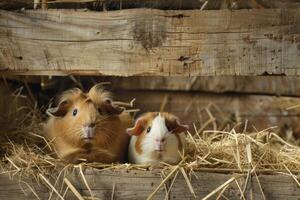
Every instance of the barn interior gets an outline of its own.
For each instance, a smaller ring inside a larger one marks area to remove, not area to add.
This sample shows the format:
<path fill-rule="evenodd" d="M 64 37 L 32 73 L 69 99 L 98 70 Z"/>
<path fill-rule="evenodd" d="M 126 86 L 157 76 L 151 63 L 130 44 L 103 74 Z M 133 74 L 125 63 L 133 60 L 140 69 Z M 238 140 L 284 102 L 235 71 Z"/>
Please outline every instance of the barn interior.
<path fill-rule="evenodd" d="M 103 1 L 81 0 L 58 0 L 50 1 L 15 0 L 0 2 L 0 102 L 0 154 L 1 158 L 0 169 L 1 188 L 0 197 L 4 199 L 149 199 L 284 199 L 297 199 L 300 194 L 299 174 L 300 168 L 300 137 L 299 114 L 300 110 L 299 61 L 300 43 L 299 36 L 300 16 L 298 0 L 243 0 L 239 1 L 203 0 L 172 1 L 142 0 L 115 0 Z M 115 103 L 123 107 L 135 118 L 142 113 L 150 111 L 163 111 L 173 113 L 190 126 L 187 135 L 188 150 L 178 165 L 162 164 L 158 171 L 151 166 L 126 163 L 82 163 L 78 165 L 68 164 L 56 157 L 50 142 L 43 136 L 43 125 L 47 118 L 46 109 L 56 104 L 56 99 L 63 91 L 76 87 L 86 91 L 96 83 L 102 83 L 104 88 L 112 92 Z"/>

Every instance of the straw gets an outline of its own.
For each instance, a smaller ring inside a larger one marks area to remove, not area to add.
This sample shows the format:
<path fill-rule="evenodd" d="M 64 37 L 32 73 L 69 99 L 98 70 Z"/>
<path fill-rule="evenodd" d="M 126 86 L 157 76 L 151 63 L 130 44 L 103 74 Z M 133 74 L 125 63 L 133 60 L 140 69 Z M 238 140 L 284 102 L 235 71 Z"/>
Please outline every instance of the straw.
<path fill-rule="evenodd" d="M 67 185 L 69 189 L 70 187 L 70 189 L 78 199 L 79 200 L 84 200 L 84 199 L 81 195 L 72 184 L 67 178 L 64 178 L 64 181 Z"/>
<path fill-rule="evenodd" d="M 203 198 L 202 199 L 202 200 L 206 200 L 210 198 L 221 190 L 225 187 L 226 187 L 232 182 L 239 178 L 244 177 L 244 175 L 239 175 L 241 176 L 233 177 L 231 178 L 221 185 L 215 189 L 210 193 Z"/>
<path fill-rule="evenodd" d="M 196 198 L 196 195 L 191 183 L 185 171 L 181 166 L 180 168 L 179 168 L 185 180 L 192 195 Z"/>
<path fill-rule="evenodd" d="M 39 174 L 39 175 L 51 189 L 57 194 L 60 199 L 64 200 L 64 199 L 52 184 L 41 174 Z"/>
<path fill-rule="evenodd" d="M 171 171 L 165 178 L 158 186 L 147 198 L 147 200 L 151 200 L 154 196 L 165 183 L 165 182 L 169 180 L 174 173 L 179 169 L 181 163 L 182 163 L 186 160 L 182 160 L 178 165 L 174 167 Z"/>

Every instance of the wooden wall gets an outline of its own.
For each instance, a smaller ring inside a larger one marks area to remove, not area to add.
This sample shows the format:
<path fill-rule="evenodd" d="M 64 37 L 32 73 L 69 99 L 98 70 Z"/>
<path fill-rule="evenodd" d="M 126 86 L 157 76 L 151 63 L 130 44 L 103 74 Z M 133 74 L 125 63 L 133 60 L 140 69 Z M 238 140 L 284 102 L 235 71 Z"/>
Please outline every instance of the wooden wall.
<path fill-rule="evenodd" d="M 239 131 L 243 130 L 246 120 L 248 124 L 248 131 L 259 130 L 271 127 L 278 127 L 273 130 L 279 132 L 284 136 L 289 133 L 293 133 L 295 137 L 300 138 L 300 93 L 299 78 L 295 77 L 200 77 L 196 78 L 174 77 L 75 77 L 71 78 L 67 77 L 53 77 L 51 80 L 43 78 L 41 79 L 49 81 L 42 83 L 47 86 L 40 87 L 41 77 L 31 77 L 28 79 L 22 76 L 16 78 L 10 77 L 9 81 L 15 79 L 22 82 L 16 82 L 16 88 L 21 86 L 27 83 L 32 86 L 32 91 L 35 95 L 34 100 L 38 101 L 40 107 L 48 104 L 50 99 L 65 90 L 75 87 L 83 87 L 83 89 L 87 89 L 96 83 L 103 82 L 111 82 L 104 87 L 111 91 L 117 101 L 129 102 L 135 97 L 134 108 L 142 110 L 135 115 L 137 116 L 144 112 L 161 110 L 171 112 L 180 117 L 182 121 L 190 125 L 195 123 L 197 127 L 201 127 L 209 118 L 207 110 L 213 114 L 218 129 L 224 128 L 225 124 L 234 125 L 238 123 L 242 124 L 236 129 Z M 210 129 L 214 128 L 212 123 L 205 129 Z M 28 95 L 26 87 L 22 90 Z M 295 106 L 295 108 L 288 109 Z"/>
<path fill-rule="evenodd" d="M 99 82 L 109 82 L 112 84 L 104 86 L 113 91 L 115 99 L 128 102 L 135 98 L 135 107 L 141 109 L 141 113 L 149 111 L 155 111 L 162 110 L 172 112 L 177 115 L 185 122 L 191 125 L 194 123 L 199 127 L 208 119 L 207 107 L 216 119 L 217 128 L 221 129 L 225 122 L 232 124 L 241 123 L 240 130 L 244 127 L 244 121 L 248 121 L 248 131 L 259 130 L 271 127 L 277 127 L 275 130 L 282 133 L 283 137 L 292 132 L 295 137 L 300 137 L 300 97 L 299 78 L 295 77 L 277 77 L 196 77 L 192 78 L 178 77 L 94 77 L 89 85 Z M 84 82 L 89 78 L 81 78 L 79 79 Z M 206 129 L 213 129 L 211 123 Z M 293 110 L 289 108 L 296 106 Z M 221 115 L 218 109 L 223 113 Z M 62 85 L 69 85 L 65 83 Z"/>
<path fill-rule="evenodd" d="M 0 73 L 4 74 L 53 75 L 107 75 L 122 76 L 145 75 L 174 76 L 229 75 L 277 75 L 300 76 L 300 70 L 300 31 L 300 10 L 296 8 L 284 9 L 218 10 L 209 11 L 193 10 L 174 10 L 134 9 L 105 12 L 90 12 L 66 10 L 30 11 L 11 12 L 5 11 L 0 11 Z"/>
<path fill-rule="evenodd" d="M 205 109 L 207 108 L 214 115 L 218 130 L 224 128 L 225 123 L 232 125 L 238 123 L 243 123 L 237 130 L 239 131 L 243 130 L 244 123 L 247 119 L 248 123 L 248 131 L 261 130 L 267 128 L 276 126 L 277 127 L 276 131 L 280 130 L 284 134 L 291 129 L 298 138 L 300 135 L 299 116 L 299 109 L 290 110 L 286 110 L 288 107 L 300 104 L 300 98 L 283 97 L 279 97 L 264 95 L 252 95 L 246 94 L 242 95 L 234 94 L 218 94 L 196 93 L 176 92 L 154 91 L 115 91 L 116 99 L 128 102 L 133 98 L 136 98 L 135 107 L 141 109 L 141 113 L 148 111 L 157 111 L 161 110 L 171 112 L 180 117 L 182 121 L 190 125 L 194 122 L 199 129 L 209 118 L 209 114 Z M 211 124 L 205 128 L 210 130 L 214 128 Z M 218 108 L 213 107 L 209 105 L 214 105 Z M 222 114 L 218 113 L 221 109 Z"/>

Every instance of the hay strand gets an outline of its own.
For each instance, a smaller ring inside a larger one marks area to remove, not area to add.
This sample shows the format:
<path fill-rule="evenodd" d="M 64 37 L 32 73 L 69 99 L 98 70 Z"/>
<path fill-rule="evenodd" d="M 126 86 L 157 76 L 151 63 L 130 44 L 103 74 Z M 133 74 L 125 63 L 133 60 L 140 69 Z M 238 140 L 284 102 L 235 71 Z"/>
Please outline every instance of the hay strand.
<path fill-rule="evenodd" d="M 43 179 L 41 180 L 45 180 L 44 181 L 57 195 L 61 200 L 65 200 L 56 189 L 42 174 L 39 174 L 39 176 Z"/>
<path fill-rule="evenodd" d="M 91 197 L 93 198 L 94 196 L 90 187 L 86 179 L 82 169 L 82 164 L 80 164 L 79 167 L 80 173 L 85 185 L 87 188 L 89 192 Z"/>
<path fill-rule="evenodd" d="M 165 182 L 169 180 L 174 173 L 178 170 L 180 166 L 185 160 L 184 158 L 179 164 L 174 167 L 173 168 L 171 171 L 165 178 L 158 186 L 147 198 L 147 200 L 151 200 L 154 196 L 165 183 Z"/>
<path fill-rule="evenodd" d="M 64 181 L 68 187 L 78 199 L 79 200 L 84 200 L 84 199 L 81 195 L 76 189 L 70 181 L 66 178 L 64 178 Z"/>
<path fill-rule="evenodd" d="M 244 177 L 244 175 L 240 175 L 236 177 L 233 177 L 228 180 L 224 183 L 215 189 L 203 198 L 201 199 L 203 200 L 207 200 L 217 193 L 225 187 L 226 187 L 230 184 L 237 179 L 242 178 L 240 177 Z"/>
<path fill-rule="evenodd" d="M 179 168 L 184 178 L 191 193 L 194 197 L 195 199 L 196 197 L 196 195 L 191 183 L 183 167 L 181 167 Z"/>

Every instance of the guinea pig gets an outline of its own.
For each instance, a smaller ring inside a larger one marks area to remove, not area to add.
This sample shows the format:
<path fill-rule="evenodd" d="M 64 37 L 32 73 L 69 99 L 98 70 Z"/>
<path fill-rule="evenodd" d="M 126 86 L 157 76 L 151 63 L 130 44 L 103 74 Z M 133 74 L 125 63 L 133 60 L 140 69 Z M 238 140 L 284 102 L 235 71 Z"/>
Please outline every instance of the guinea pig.
<path fill-rule="evenodd" d="M 127 158 L 127 152 L 129 141 L 129 137 L 126 133 L 126 128 L 132 126 L 133 122 L 129 114 L 124 112 L 120 107 L 114 105 L 111 98 L 111 94 L 103 89 L 101 85 L 98 84 L 94 86 L 86 93 L 77 88 L 65 91 L 61 96 L 57 107 L 49 108 L 46 113 L 50 116 L 45 126 L 45 133 L 57 153 L 58 157 L 68 162 L 74 163 L 78 163 L 84 160 L 88 162 L 100 162 L 104 163 L 121 162 Z"/>
<path fill-rule="evenodd" d="M 150 164 L 156 164 L 162 161 L 171 164 L 175 164 L 179 162 L 181 158 L 180 153 L 184 150 L 185 146 L 185 132 L 189 127 L 180 123 L 178 118 L 172 114 L 164 112 L 150 112 L 144 114 L 136 120 L 134 127 L 127 129 L 127 133 L 132 136 L 130 141 L 128 153 L 129 161 L 132 163 L 143 164 L 141 163 Z"/>

